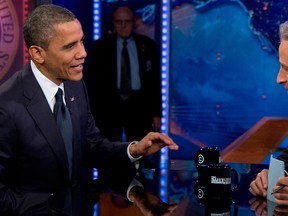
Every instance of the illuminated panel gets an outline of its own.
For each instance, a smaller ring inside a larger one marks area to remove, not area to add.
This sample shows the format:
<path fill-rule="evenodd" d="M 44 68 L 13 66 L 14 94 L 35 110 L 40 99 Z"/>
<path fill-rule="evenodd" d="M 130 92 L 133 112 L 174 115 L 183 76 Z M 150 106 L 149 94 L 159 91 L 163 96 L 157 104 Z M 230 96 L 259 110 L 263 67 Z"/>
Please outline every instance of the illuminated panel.
<path fill-rule="evenodd" d="M 94 0 L 93 3 L 93 36 L 94 40 L 96 40 L 100 38 L 101 30 L 101 19 L 100 15 L 101 17 L 100 6 L 100 0 Z"/>
<path fill-rule="evenodd" d="M 101 17 L 100 4 L 100 0 L 94 0 L 93 3 L 93 39 L 96 40 L 100 38 L 101 30 Z M 99 208 L 98 204 L 95 204 L 94 207 L 94 216 L 98 216 L 98 208 Z M 98 173 L 97 169 L 94 169 L 93 172 L 93 179 L 97 179 L 98 177 Z"/>
<path fill-rule="evenodd" d="M 93 3 L 93 36 L 94 40 L 96 40 L 100 38 L 100 33 L 101 19 L 100 4 L 100 0 L 94 0 Z M 93 178 L 96 179 L 98 178 L 98 174 L 97 169 L 94 169 L 93 174 Z"/>
<path fill-rule="evenodd" d="M 92 216 L 98 216 L 98 210 L 99 206 L 97 202 L 94 206 L 94 215 Z M 94 180 L 98 178 L 98 173 L 97 169 L 94 169 L 93 172 L 93 178 Z"/>
<path fill-rule="evenodd" d="M 169 60 L 169 43 L 170 21 L 170 0 L 162 0 L 162 30 L 161 34 L 162 38 L 161 49 L 161 67 L 162 97 L 162 117 L 161 132 L 168 134 L 169 124 L 168 120 L 169 118 Z M 163 201 L 167 202 L 168 198 L 168 187 L 167 183 L 168 179 L 168 148 L 166 147 L 161 149 L 160 160 L 160 173 L 159 186 L 160 192 L 159 190 L 160 197 Z"/>

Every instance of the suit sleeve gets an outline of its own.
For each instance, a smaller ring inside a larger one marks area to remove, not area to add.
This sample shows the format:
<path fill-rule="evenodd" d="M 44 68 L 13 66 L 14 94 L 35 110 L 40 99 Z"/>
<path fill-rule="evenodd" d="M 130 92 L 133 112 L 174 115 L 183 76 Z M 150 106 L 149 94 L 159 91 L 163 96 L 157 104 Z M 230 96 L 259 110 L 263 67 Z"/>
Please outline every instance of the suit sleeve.
<path fill-rule="evenodd" d="M 151 47 L 152 53 L 151 51 L 152 61 L 152 67 L 153 73 L 152 84 L 154 87 L 153 91 L 151 94 L 152 100 L 155 108 L 152 111 L 152 116 L 155 117 L 161 117 L 162 115 L 162 104 L 161 85 L 161 73 L 160 58 L 160 54 L 156 44 L 154 41 L 151 41 Z"/>
<path fill-rule="evenodd" d="M 162 106 L 161 83 L 161 76 L 160 57 L 160 53 L 157 45 L 155 41 L 147 37 L 147 36 L 135 34 L 135 40 L 137 44 L 139 64 L 140 70 L 142 75 L 141 80 L 143 90 L 145 93 L 146 100 L 151 106 L 149 107 L 150 117 L 162 117 Z"/>

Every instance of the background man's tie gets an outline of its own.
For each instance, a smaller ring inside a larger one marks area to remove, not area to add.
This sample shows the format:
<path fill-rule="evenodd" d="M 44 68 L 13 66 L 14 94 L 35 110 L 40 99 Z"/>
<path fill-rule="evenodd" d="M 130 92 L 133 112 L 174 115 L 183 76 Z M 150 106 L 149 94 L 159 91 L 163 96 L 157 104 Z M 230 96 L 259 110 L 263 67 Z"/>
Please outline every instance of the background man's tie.
<path fill-rule="evenodd" d="M 120 91 L 120 95 L 123 100 L 127 100 L 131 93 L 131 80 L 130 63 L 129 56 L 127 48 L 127 42 L 125 39 L 123 42 L 123 47 L 121 57 L 122 57 L 121 62 L 121 74 Z"/>
<path fill-rule="evenodd" d="M 68 159 L 69 167 L 69 176 L 71 179 L 72 169 L 72 157 L 73 153 L 72 146 L 72 141 L 73 133 L 71 119 L 70 114 L 68 110 L 63 101 L 63 93 L 62 89 L 59 88 L 55 96 L 56 102 L 54 108 L 54 115 L 56 119 L 58 125 L 61 131 L 62 136 L 64 141 Z"/>

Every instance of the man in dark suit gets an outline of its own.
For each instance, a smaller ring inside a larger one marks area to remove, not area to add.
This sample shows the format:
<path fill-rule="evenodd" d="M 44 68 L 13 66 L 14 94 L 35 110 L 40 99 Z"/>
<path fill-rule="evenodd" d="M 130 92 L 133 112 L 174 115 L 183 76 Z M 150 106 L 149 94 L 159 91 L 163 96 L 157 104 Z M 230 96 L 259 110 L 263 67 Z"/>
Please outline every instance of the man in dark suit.
<path fill-rule="evenodd" d="M 167 146 L 171 149 L 179 148 L 170 138 L 163 134 L 157 133 L 150 133 L 137 143 L 113 143 L 101 137 L 94 123 L 94 119 L 90 111 L 86 89 L 82 77 L 83 64 L 86 57 L 86 53 L 83 43 L 84 36 L 81 25 L 73 13 L 59 6 L 48 4 L 37 7 L 28 17 L 23 28 L 24 37 L 31 59 L 29 63 L 23 70 L 16 73 L 6 82 L 0 86 L 0 215 L 49 215 L 79 215 L 84 216 L 93 214 L 93 206 L 86 202 L 89 184 L 92 179 L 92 168 L 122 165 L 130 165 L 142 156 L 149 155 L 159 151 L 162 147 Z M 59 127 L 53 114 L 55 101 L 55 93 L 62 90 L 64 96 L 59 97 L 65 99 L 61 109 L 69 120 L 69 133 L 62 134 L 63 125 Z M 68 148 L 72 149 L 72 153 L 68 153 Z M 66 136 L 70 138 L 70 142 L 66 140 Z M 71 144 L 67 148 L 66 144 Z"/>
<path fill-rule="evenodd" d="M 125 5 L 116 9 L 113 15 L 113 20 L 115 33 L 102 38 L 96 41 L 92 47 L 90 61 L 88 67 L 86 80 L 88 92 L 90 97 L 91 109 L 102 135 L 113 141 L 123 140 L 123 133 L 127 140 L 137 140 L 145 134 L 151 131 L 159 131 L 162 111 L 161 88 L 160 59 L 156 46 L 155 41 L 143 35 L 137 34 L 133 32 L 134 22 L 134 15 L 132 10 Z M 129 65 L 131 80 L 130 86 L 131 90 L 127 98 L 121 97 L 121 64 L 123 44 L 126 40 L 130 63 Z M 99 103 L 104 106 L 98 106 Z"/>

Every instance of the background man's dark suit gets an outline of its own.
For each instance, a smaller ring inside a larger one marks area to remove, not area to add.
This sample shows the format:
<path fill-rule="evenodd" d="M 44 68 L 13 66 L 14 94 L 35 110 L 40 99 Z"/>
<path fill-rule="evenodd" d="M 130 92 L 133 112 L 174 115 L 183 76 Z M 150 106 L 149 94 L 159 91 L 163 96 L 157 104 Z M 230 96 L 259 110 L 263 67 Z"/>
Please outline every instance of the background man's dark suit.
<path fill-rule="evenodd" d="M 92 50 L 86 79 L 89 95 L 92 113 L 94 114 L 97 125 L 104 136 L 112 140 L 117 140 L 121 139 L 121 118 L 125 117 L 126 124 L 130 126 L 131 132 L 126 131 L 128 140 L 138 140 L 152 130 L 152 117 L 155 116 L 161 117 L 162 113 L 161 94 L 161 81 L 159 56 L 155 44 L 153 40 L 145 36 L 133 33 L 133 38 L 136 44 L 139 64 L 139 69 L 141 89 L 132 95 L 128 100 L 123 111 L 123 107 L 117 86 L 117 38 L 116 34 L 101 38 L 94 43 Z M 102 106 L 97 105 L 102 104 Z"/>
<path fill-rule="evenodd" d="M 72 179 L 69 181 L 68 172 L 68 163 L 65 148 L 57 124 L 45 97 L 37 81 L 32 72 L 30 64 L 26 69 L 14 75 L 14 77 L 0 87 L 0 187 L 1 191 L 0 210 L 0 215 L 15 215 L 2 213 L 8 209 L 12 209 L 20 215 L 36 215 L 41 212 L 47 212 L 47 208 L 48 204 L 55 203 L 54 199 L 69 187 L 72 191 L 76 203 L 74 211 L 77 215 L 86 216 L 87 212 L 83 211 L 84 205 L 88 205 L 82 195 L 87 191 L 87 183 L 91 178 L 91 167 L 111 164 L 116 161 L 125 164 L 131 164 L 127 154 L 127 145 L 122 143 L 121 145 L 113 144 L 101 138 L 98 130 L 95 126 L 93 117 L 89 110 L 87 94 L 83 81 L 73 82 L 64 82 L 65 91 L 67 106 L 70 110 L 73 127 L 73 172 Z M 34 206 L 30 206 L 33 202 Z"/>

